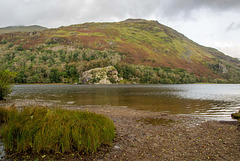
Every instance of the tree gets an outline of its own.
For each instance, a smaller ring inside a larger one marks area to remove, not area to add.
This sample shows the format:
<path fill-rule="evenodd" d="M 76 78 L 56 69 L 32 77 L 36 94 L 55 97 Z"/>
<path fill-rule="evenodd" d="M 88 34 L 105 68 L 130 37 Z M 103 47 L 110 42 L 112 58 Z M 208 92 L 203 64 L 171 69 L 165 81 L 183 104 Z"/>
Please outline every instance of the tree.
<path fill-rule="evenodd" d="M 15 75 L 14 73 L 10 72 L 7 70 L 0 70 L 0 100 L 4 100 L 4 98 L 2 97 L 4 97 L 11 93 L 12 89 L 12 87 L 11 83 L 13 82 Z"/>
<path fill-rule="evenodd" d="M 18 83 L 27 83 L 27 74 L 26 76 L 25 71 L 21 70 L 23 71 L 18 72 L 18 74 L 16 76 L 15 81 Z"/>
<path fill-rule="evenodd" d="M 60 83 L 61 81 L 61 74 L 58 70 L 57 68 L 52 68 L 50 72 L 49 78 L 52 84 L 53 83 Z"/>

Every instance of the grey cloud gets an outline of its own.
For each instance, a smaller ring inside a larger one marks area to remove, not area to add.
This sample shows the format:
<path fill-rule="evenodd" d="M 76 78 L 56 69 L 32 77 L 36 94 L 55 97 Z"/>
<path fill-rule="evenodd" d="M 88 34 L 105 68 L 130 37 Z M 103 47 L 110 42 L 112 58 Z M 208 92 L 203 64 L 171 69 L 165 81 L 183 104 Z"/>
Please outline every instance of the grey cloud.
<path fill-rule="evenodd" d="M 129 17 L 148 18 L 156 13 L 159 14 L 159 11 L 162 10 L 164 0 L 148 0 L 150 1 L 142 0 L 0 0 L 0 20 L 1 18 L 0 26 L 26 24 L 24 25 L 33 24 L 41 24 L 51 26 L 59 26 L 62 22 L 62 25 L 74 23 L 79 23 L 91 21 L 103 21 L 122 20 Z"/>
<path fill-rule="evenodd" d="M 81 0 L 76 1 L 74 0 L 0 0 L 0 17 L 1 21 L 0 24 L 1 26 L 12 25 L 27 25 L 32 24 L 55 25 L 59 25 L 62 23 L 67 22 L 72 20 L 70 19 L 75 19 L 79 13 L 79 11 L 83 10 L 87 4 L 87 1 Z"/>
<path fill-rule="evenodd" d="M 180 15 L 184 15 L 185 19 L 191 17 L 192 12 L 202 8 L 206 8 L 211 10 L 215 12 L 219 11 L 223 12 L 229 10 L 240 11 L 240 0 L 166 0 L 97 0 L 0 0 L 0 26 L 13 25 L 19 25 L 40 24 L 48 26 L 53 26 L 68 25 L 74 23 L 79 23 L 93 21 L 106 21 L 121 20 L 132 17 L 133 18 L 144 18 L 148 19 L 152 17 L 161 18 L 161 17 L 168 18 L 177 17 Z"/>
<path fill-rule="evenodd" d="M 227 27 L 226 31 L 240 30 L 240 22 L 238 23 L 232 22 L 234 23 L 232 23 Z"/>
<path fill-rule="evenodd" d="M 238 0 L 171 0 L 173 1 L 169 1 L 169 2 L 167 5 L 168 10 L 166 10 L 164 11 L 166 15 L 171 16 L 175 16 L 181 14 L 182 14 L 186 17 L 190 17 L 191 16 L 193 11 L 197 11 L 201 9 L 207 9 L 213 12 L 225 12 L 230 10 L 235 12 L 239 12 L 240 10 L 240 1 Z"/>
<path fill-rule="evenodd" d="M 191 12 L 201 9 L 208 9 L 214 12 L 223 12 L 231 10 L 232 11 L 240 11 L 240 0 L 166 0 L 117 0 L 91 0 L 92 10 L 88 10 L 88 13 L 93 17 L 102 17 L 100 18 L 109 17 L 120 17 L 120 18 L 128 16 L 137 17 L 148 17 L 154 14 L 160 16 L 167 16 L 165 17 L 177 16 L 183 13 L 186 17 L 191 16 Z"/>
<path fill-rule="evenodd" d="M 97 21 L 113 19 L 123 19 L 127 18 L 132 17 L 146 18 L 153 14 L 154 14 L 155 11 L 159 9 L 159 5 L 161 4 L 161 0 L 160 1 L 155 0 L 149 1 L 151 2 L 144 0 L 123 0 L 119 1 L 107 0 L 92 0 L 90 5 L 85 14 L 80 18 L 85 19 L 89 19 Z"/>

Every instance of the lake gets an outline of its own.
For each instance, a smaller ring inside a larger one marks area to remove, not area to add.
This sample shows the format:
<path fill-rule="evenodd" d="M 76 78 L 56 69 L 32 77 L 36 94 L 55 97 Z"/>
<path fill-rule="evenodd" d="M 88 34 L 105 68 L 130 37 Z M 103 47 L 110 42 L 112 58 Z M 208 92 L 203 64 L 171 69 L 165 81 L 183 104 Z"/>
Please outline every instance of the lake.
<path fill-rule="evenodd" d="M 139 110 L 155 111 L 173 114 L 191 115 L 196 116 L 203 117 L 207 119 L 224 120 L 231 120 L 231 113 L 236 112 L 240 109 L 240 84 L 186 84 L 182 85 L 15 85 L 9 99 L 20 101 L 27 100 L 33 100 L 39 102 L 60 106 L 69 106 L 98 105 L 123 106 L 129 108 L 133 108 Z"/>

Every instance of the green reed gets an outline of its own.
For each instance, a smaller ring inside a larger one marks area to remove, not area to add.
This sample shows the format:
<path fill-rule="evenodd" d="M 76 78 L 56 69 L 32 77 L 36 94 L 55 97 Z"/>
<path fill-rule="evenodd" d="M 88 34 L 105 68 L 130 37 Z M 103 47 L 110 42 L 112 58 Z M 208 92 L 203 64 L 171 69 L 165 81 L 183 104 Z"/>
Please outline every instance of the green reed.
<path fill-rule="evenodd" d="M 8 153 L 20 153 L 24 152 L 31 153 L 59 153 L 82 152 L 88 153 L 90 152 L 94 152 L 99 149 L 103 145 L 110 145 L 115 137 L 115 128 L 113 122 L 108 118 L 102 115 L 97 114 L 89 112 L 76 110 L 71 110 L 57 109 L 42 107 L 24 107 L 22 110 L 18 111 L 16 109 L 6 110 L 0 110 L 5 115 L 7 110 L 7 116 L 5 116 L 5 123 L 1 131 L 1 133 L 4 143 L 5 148 Z"/>

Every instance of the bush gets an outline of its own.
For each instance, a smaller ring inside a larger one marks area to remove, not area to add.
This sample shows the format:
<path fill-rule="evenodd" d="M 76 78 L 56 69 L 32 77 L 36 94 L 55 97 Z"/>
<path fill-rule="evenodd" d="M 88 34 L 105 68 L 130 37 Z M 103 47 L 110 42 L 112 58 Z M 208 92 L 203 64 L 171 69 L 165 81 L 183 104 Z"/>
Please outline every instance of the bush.
<path fill-rule="evenodd" d="M 240 121 L 240 109 L 238 113 L 233 113 L 231 114 L 232 118 L 237 119 Z"/>
<path fill-rule="evenodd" d="M 115 134 L 114 132 L 115 128 L 113 122 L 109 119 L 104 116 L 97 114 L 88 112 L 59 109 L 53 109 L 41 107 L 26 107 L 18 113 L 14 113 L 14 116 L 8 117 L 9 118 L 6 124 L 3 128 L 2 133 L 4 143 L 6 151 L 10 153 L 26 153 L 28 152 L 40 154 L 41 153 L 56 153 L 85 152 L 85 153 L 94 152 L 102 145 L 108 144 L 107 145 L 111 144 L 114 138 Z"/>
<path fill-rule="evenodd" d="M 0 40 L 0 44 L 6 44 L 7 42 L 7 40 L 2 40 L 1 42 Z"/>
<path fill-rule="evenodd" d="M 11 82 L 13 82 L 15 75 L 14 73 L 10 72 L 7 70 L 0 70 L 0 100 L 3 100 L 3 96 L 4 97 L 9 94 L 11 93 Z"/>
<path fill-rule="evenodd" d="M 62 76 L 61 72 L 58 72 L 60 71 L 56 68 L 52 68 L 50 71 L 49 80 L 50 78 L 51 83 L 60 83 L 61 81 L 61 74 Z"/>
<path fill-rule="evenodd" d="M 24 51 L 24 49 L 22 45 L 20 45 L 16 47 L 16 50 L 19 51 Z"/>

